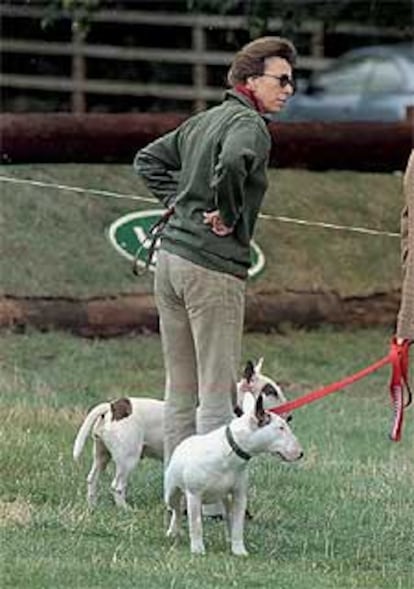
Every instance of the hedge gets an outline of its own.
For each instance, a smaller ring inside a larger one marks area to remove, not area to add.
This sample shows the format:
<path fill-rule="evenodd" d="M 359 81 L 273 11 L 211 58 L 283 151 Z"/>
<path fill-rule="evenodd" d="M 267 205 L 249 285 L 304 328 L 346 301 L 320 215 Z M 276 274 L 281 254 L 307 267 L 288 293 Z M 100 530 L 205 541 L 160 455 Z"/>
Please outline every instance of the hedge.
<path fill-rule="evenodd" d="M 1 158 L 4 164 L 11 163 L 64 162 L 95 163 L 99 162 L 130 163 L 137 150 L 161 135 L 175 128 L 186 119 L 186 115 L 174 113 L 158 114 L 139 113 L 135 114 L 90 114 L 76 115 L 60 113 L 46 114 L 15 114 L 8 113 L 0 115 Z M 271 166 L 320 170 L 339 169 L 386 172 L 403 169 L 414 144 L 413 120 L 394 123 L 291 123 L 273 122 L 269 126 L 273 141 L 270 162 Z"/>

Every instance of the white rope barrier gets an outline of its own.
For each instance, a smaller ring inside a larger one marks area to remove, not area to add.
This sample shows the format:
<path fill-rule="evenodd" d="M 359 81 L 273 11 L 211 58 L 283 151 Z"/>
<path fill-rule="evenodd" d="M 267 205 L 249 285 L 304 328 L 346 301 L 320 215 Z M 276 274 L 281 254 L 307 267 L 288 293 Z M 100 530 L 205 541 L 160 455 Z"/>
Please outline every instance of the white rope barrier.
<path fill-rule="evenodd" d="M 159 204 L 159 201 L 153 198 L 136 195 L 119 193 L 103 190 L 79 187 L 13 177 L 9 176 L 0 175 L 0 181 L 21 184 L 26 184 L 38 187 L 51 189 L 64 190 L 79 193 L 90 194 L 96 196 L 131 200 L 144 202 L 154 204 Z M 371 235 L 393 237 L 400 237 L 399 233 L 385 231 L 362 227 L 341 225 L 316 221 L 312 221 L 284 216 L 279 216 L 262 213 L 259 213 L 259 218 L 263 220 L 269 220 L 306 226 Z"/>
<path fill-rule="evenodd" d="M 137 200 L 153 204 L 158 202 L 157 200 L 147 197 L 128 194 L 122 194 L 104 190 L 83 188 L 82 187 L 72 186 L 32 180 L 0 175 L 0 181 L 14 183 L 27 184 L 38 187 L 70 191 L 80 193 L 85 193 L 95 195 L 122 199 Z"/>
<path fill-rule="evenodd" d="M 336 230 L 353 232 L 371 235 L 394 237 L 400 237 L 400 233 L 390 232 L 355 226 L 348 226 L 330 223 L 306 220 L 281 216 L 276 216 L 265 214 L 259 214 L 260 219 L 276 220 L 287 223 L 293 223 L 301 225 L 317 227 Z"/>

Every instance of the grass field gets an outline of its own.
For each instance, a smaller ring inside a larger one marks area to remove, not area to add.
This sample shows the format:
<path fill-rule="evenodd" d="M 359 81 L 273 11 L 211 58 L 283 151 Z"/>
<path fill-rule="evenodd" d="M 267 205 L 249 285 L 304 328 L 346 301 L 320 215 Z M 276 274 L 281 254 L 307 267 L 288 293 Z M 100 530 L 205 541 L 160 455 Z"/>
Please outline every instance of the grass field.
<path fill-rule="evenodd" d="M 148 292 L 152 287 L 152 280 L 148 276 L 137 279 L 131 272 L 131 265 L 112 248 L 107 237 L 108 227 L 118 218 L 132 211 L 160 207 L 143 202 L 68 191 L 64 186 L 103 190 L 129 195 L 150 196 L 129 165 L 36 164 L 2 166 L 2 176 L 58 184 L 61 188 L 47 188 L 1 181 L 2 238 L 0 262 L 1 292 L 11 295 L 30 296 L 92 296 L 130 292 Z M 344 296 L 367 295 L 399 289 L 400 282 L 399 239 L 386 236 L 374 236 L 259 219 L 255 236 L 266 257 L 265 272 L 249 284 L 249 289 L 268 292 L 287 289 L 302 291 L 334 291 Z M 363 227 L 397 233 L 402 202 L 401 176 L 390 174 L 375 174 L 335 171 L 320 173 L 303 170 L 273 170 L 269 171 L 269 187 L 262 212 L 266 214 L 341 225 Z"/>
<path fill-rule="evenodd" d="M 85 477 L 90 464 L 90 446 L 76 465 L 71 459 L 71 448 L 76 431 L 89 405 L 124 394 L 162 397 L 163 372 L 159 337 L 154 335 L 107 340 L 87 340 L 60 333 L 30 333 L 22 335 L 3 333 L 1 337 L 0 522 L 1 553 L 0 586 L 17 589 L 194 589 L 262 588 L 281 589 L 412 589 L 414 585 L 414 427 L 413 410 L 407 412 L 403 441 L 395 445 L 387 439 L 391 418 L 387 388 L 389 372 L 386 367 L 342 392 L 295 412 L 293 427 L 305 450 L 305 458 L 298 465 L 286 465 L 264 456 L 252 460 L 249 503 L 255 518 L 246 525 L 246 543 L 251 555 L 246 560 L 231 556 L 225 543 L 222 524 L 208 522 L 205 531 L 207 557 L 190 557 L 187 534 L 179 545 L 172 545 L 165 537 L 161 463 L 145 460 L 134 474 L 129 490 L 130 510 L 120 513 L 112 504 L 109 491 L 111 471 L 104 478 L 98 507 L 92 514 L 85 506 Z M 390 333 L 383 330 L 339 332 L 328 329 L 314 332 L 292 331 L 283 336 L 245 335 L 242 359 L 265 356 L 264 371 L 283 383 L 290 398 L 358 370 L 386 354 Z"/>
<path fill-rule="evenodd" d="M 70 455 L 75 434 L 88 408 L 99 401 L 126 395 L 162 397 L 163 375 L 160 341 L 157 335 L 101 340 L 80 339 L 66 334 L 29 332 L 22 334 L 0 333 L 0 420 L 0 587 L 20 589 L 253 589 L 414 589 L 414 409 L 409 410 L 402 443 L 394 444 L 387 439 L 392 419 L 387 390 L 389 371 L 385 368 L 345 391 L 296 412 L 292 426 L 306 451 L 302 464 L 286 465 L 263 456 L 252 461 L 249 504 L 255 518 L 246 525 L 247 560 L 231 556 L 220 524 L 207 522 L 205 532 L 207 557 L 190 557 L 187 534 L 179 545 L 172 545 L 165 537 L 161 463 L 147 460 L 137 469 L 129 487 L 130 510 L 120 513 L 112 504 L 109 489 L 112 471 L 105 474 L 98 508 L 92 513 L 85 506 L 85 477 L 90 465 L 90 447 L 75 465 Z M 146 292 L 152 289 L 152 277 L 134 278 L 129 265 L 108 245 L 107 227 L 120 216 L 152 205 L 88 194 L 2 182 L 1 189 L 2 234 L 0 264 L 2 295 L 82 297 L 130 292 Z M 248 285 L 251 290 L 271 292 L 281 289 L 335 291 L 343 295 L 363 295 L 400 288 L 399 240 L 259 220 L 256 237 L 266 256 L 266 271 Z M 394 175 L 270 170 L 270 187 L 264 204 L 263 213 L 397 232 L 402 201 L 401 178 Z M 243 359 L 265 357 L 264 371 L 283 383 L 290 398 L 359 370 L 385 354 L 391 333 L 385 330 L 345 331 L 288 331 L 283 335 L 245 335 Z M 3 175 L 127 194 L 148 195 L 128 165 L 4 165 Z"/>

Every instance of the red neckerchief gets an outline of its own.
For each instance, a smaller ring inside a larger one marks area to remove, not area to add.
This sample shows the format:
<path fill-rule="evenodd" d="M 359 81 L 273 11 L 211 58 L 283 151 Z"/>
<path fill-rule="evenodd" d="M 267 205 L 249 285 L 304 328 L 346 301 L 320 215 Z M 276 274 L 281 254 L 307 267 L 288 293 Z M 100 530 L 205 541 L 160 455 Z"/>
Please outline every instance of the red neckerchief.
<path fill-rule="evenodd" d="M 254 107 L 259 113 L 265 113 L 264 107 L 262 103 L 256 96 L 252 90 L 248 88 L 245 84 L 240 83 L 235 86 L 234 89 L 237 92 L 248 98 L 248 100 L 252 103 Z"/>

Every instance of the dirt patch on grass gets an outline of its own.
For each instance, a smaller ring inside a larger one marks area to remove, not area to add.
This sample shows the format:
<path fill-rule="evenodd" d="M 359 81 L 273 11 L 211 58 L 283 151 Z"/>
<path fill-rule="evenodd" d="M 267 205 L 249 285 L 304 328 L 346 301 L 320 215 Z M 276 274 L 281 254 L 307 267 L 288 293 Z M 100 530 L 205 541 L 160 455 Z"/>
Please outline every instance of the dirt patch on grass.
<path fill-rule="evenodd" d="M 0 500 L 0 527 L 5 527 L 11 524 L 15 524 L 23 526 L 26 526 L 30 524 L 32 517 L 32 506 L 25 500 L 19 498 L 9 502 Z"/>

